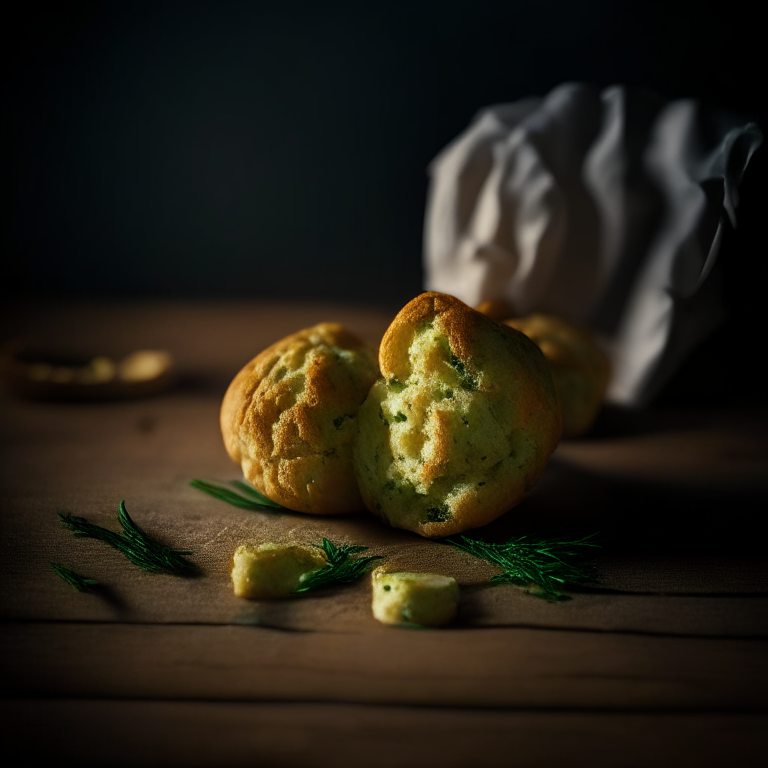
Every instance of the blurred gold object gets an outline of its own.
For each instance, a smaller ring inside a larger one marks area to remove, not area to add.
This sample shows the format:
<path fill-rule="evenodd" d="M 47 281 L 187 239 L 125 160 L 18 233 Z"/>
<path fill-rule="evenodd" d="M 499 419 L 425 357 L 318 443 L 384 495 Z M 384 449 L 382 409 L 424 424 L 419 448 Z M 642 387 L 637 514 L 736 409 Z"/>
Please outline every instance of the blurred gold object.
<path fill-rule="evenodd" d="M 115 364 L 110 358 L 103 356 L 97 356 L 91 360 L 86 368 L 80 372 L 80 382 L 88 384 L 105 383 L 114 379 L 116 368 Z"/>
<path fill-rule="evenodd" d="M 168 352 L 156 350 L 141 350 L 128 355 L 118 364 L 117 371 L 118 378 L 127 382 L 143 382 L 152 380 L 161 376 L 172 367 L 172 358 Z"/>
<path fill-rule="evenodd" d="M 102 354 L 96 355 L 70 350 L 37 348 L 17 342 L 0 353 L 0 368 L 11 390 L 17 395 L 37 399 L 60 400 L 86 400 L 125 399 L 145 396 L 166 390 L 175 383 L 174 360 L 165 350 L 141 350 L 116 358 Z"/>

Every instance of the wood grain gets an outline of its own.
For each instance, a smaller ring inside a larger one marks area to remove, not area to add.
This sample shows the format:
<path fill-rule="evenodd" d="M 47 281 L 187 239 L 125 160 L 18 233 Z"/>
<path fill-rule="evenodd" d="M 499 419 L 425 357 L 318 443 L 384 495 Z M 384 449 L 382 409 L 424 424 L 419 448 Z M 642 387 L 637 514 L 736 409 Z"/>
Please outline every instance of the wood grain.
<path fill-rule="evenodd" d="M 220 443 L 218 408 L 226 386 L 245 361 L 279 337 L 321 321 L 336 320 L 375 343 L 395 310 L 302 304 L 149 304 L 3 307 L 5 338 L 22 337 L 119 353 L 141 348 L 167 348 L 179 363 L 180 386 L 162 396 L 129 402 L 61 404 L 0 397 L 0 579 L 0 678 L 6 698 L 2 713 L 6 753 L 23 749 L 22 765 L 45 759 L 64 765 L 339 765 L 363 756 L 369 766 L 581 765 L 604 766 L 758 765 L 764 744 L 768 658 L 768 565 L 757 531 L 768 501 L 768 414 L 763 410 L 688 409 L 605 412 L 590 436 L 561 445 L 539 483 L 524 502 L 482 533 L 491 538 L 529 532 L 601 530 L 605 547 L 596 559 L 600 583 L 574 592 L 570 603 L 551 605 L 509 586 L 484 588 L 494 568 L 446 546 L 384 527 L 369 515 L 325 519 L 249 512 L 212 500 L 187 485 L 193 477 L 226 481 L 239 475 Z M 460 620 L 452 629 L 419 631 L 382 627 L 371 617 L 367 583 L 298 600 L 253 603 L 234 598 L 228 580 L 229 557 L 242 540 L 314 542 L 322 538 L 367 545 L 395 568 L 450 573 L 463 585 Z M 139 525 L 166 544 L 192 550 L 203 575 L 194 579 L 144 573 L 100 542 L 76 539 L 57 522 L 56 511 L 67 510 L 114 529 L 121 498 Z M 77 593 L 50 571 L 50 562 L 62 562 L 104 585 L 92 594 Z"/>
<path fill-rule="evenodd" d="M 363 762 L 369 768 L 463 768 L 486 765 L 513 765 L 519 768 L 559 765 L 566 755 L 568 766 L 596 768 L 685 768 L 721 768 L 724 764 L 747 768 L 764 765 L 764 735 L 768 720 L 765 714 L 639 713 L 509 711 L 323 704 L 277 704 L 84 700 L 63 700 L 0 702 L 0 714 L 7 728 L 6 751 L 17 756 L 19 766 L 44 761 L 67 766 L 150 766 L 218 768 L 222 766 L 309 766 L 331 768 Z"/>
<path fill-rule="evenodd" d="M 263 701 L 287 701 L 440 706 L 592 709 L 764 709 L 768 669 L 768 641 L 658 637 L 605 633 L 520 629 L 448 630 L 410 630 L 384 627 L 362 634 L 281 631 L 260 627 L 26 623 L 6 625 L 0 643 L 3 681 L 12 695 Z"/>

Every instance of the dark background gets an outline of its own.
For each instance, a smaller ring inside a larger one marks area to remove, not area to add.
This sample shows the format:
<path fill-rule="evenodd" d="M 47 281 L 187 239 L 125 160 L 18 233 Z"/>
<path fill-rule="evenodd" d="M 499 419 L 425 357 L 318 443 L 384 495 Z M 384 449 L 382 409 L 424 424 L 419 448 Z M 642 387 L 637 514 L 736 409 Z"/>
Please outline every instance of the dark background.
<path fill-rule="evenodd" d="M 278 4 L 254 2 L 112 2 L 26 3 L 6 26 L 6 175 L 10 200 L 4 211 L 4 250 L 13 256 L 2 289 L 4 296 L 326 298 L 397 305 L 421 289 L 421 241 L 429 162 L 486 105 L 544 93 L 567 79 L 652 87 L 668 97 L 698 96 L 713 104 L 764 118 L 766 105 L 759 28 L 730 5 L 714 14 L 703 6 L 630 2 L 302 2 L 295 0 Z"/>

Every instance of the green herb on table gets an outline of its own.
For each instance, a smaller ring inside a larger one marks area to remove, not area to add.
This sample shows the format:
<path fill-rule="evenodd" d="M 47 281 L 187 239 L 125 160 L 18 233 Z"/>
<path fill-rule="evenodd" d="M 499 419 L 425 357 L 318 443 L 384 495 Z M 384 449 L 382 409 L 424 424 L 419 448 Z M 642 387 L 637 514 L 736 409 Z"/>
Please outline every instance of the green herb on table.
<path fill-rule="evenodd" d="M 51 567 L 57 575 L 80 592 L 88 591 L 90 588 L 98 585 L 98 581 L 94 579 L 87 577 L 81 575 L 63 565 L 55 563 L 51 563 Z"/>
<path fill-rule="evenodd" d="M 155 572 L 166 572 L 180 574 L 191 574 L 197 571 L 197 567 L 182 556 L 192 554 L 190 551 L 172 549 L 153 540 L 130 518 L 125 507 L 125 502 L 121 500 L 118 512 L 118 520 L 123 530 L 122 535 L 89 522 L 87 519 L 60 512 L 59 517 L 62 523 L 77 536 L 96 539 L 108 544 L 120 552 L 136 565 L 145 570 Z"/>
<path fill-rule="evenodd" d="M 213 497 L 226 502 L 234 506 L 244 509 L 262 511 L 266 510 L 275 511 L 279 510 L 290 511 L 269 499 L 249 484 L 241 481 L 230 481 L 229 484 L 241 492 L 237 493 L 226 486 L 197 479 L 193 479 L 189 484 Z"/>
<path fill-rule="evenodd" d="M 351 557 L 357 553 L 367 550 L 367 547 L 359 545 L 345 545 L 337 546 L 324 537 L 321 545 L 313 545 L 323 550 L 329 564 L 322 569 L 309 573 L 302 577 L 300 585 L 296 590 L 298 594 L 324 587 L 350 583 L 362 577 L 369 569 L 373 562 L 383 558 L 379 556 Z"/>
<path fill-rule="evenodd" d="M 536 536 L 523 536 L 511 538 L 507 542 L 496 544 L 485 542 L 462 535 L 447 537 L 440 540 L 501 567 L 503 572 L 491 578 L 492 582 L 510 583 L 525 587 L 535 586 L 530 593 L 549 600 L 560 602 L 570 600 L 569 596 L 562 594 L 560 590 L 562 586 L 597 581 L 596 572 L 589 552 L 589 548 L 600 548 L 595 539 L 596 533 L 580 538 L 569 538 L 565 537 L 549 539 Z"/>

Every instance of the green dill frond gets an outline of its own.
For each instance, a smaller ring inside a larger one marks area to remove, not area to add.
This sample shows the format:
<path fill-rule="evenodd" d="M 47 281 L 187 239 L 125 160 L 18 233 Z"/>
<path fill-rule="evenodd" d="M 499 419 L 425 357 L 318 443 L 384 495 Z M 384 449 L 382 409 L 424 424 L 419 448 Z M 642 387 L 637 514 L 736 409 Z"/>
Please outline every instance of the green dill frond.
<path fill-rule="evenodd" d="M 241 492 L 239 494 L 223 485 L 202 480 L 194 479 L 189 484 L 213 497 L 226 502 L 234 506 L 244 509 L 262 511 L 291 511 L 272 501 L 249 484 L 238 480 L 230 481 L 231 485 Z"/>
<path fill-rule="evenodd" d="M 182 556 L 193 553 L 183 550 L 176 550 L 161 544 L 150 538 L 129 516 L 125 507 L 125 502 L 121 500 L 118 512 L 118 520 L 124 532 L 120 534 L 89 522 L 87 519 L 67 513 L 58 512 L 60 521 L 77 536 L 96 539 L 108 544 L 120 552 L 137 566 L 147 571 L 183 574 L 191 574 L 197 571 L 197 567 Z"/>
<path fill-rule="evenodd" d="M 571 599 L 559 590 L 566 585 L 597 581 L 595 568 L 587 550 L 601 546 L 595 541 L 596 533 L 579 538 L 562 537 L 549 539 L 537 536 L 519 536 L 499 544 L 488 543 L 462 535 L 447 537 L 441 540 L 473 555 L 488 561 L 500 567 L 503 572 L 491 578 L 491 582 L 503 582 L 525 587 L 534 587 L 530 593 L 554 601 L 563 601 Z"/>
<path fill-rule="evenodd" d="M 76 589 L 81 592 L 87 591 L 91 587 L 98 585 L 98 581 L 94 579 L 87 577 L 81 575 L 63 565 L 55 563 L 50 563 L 52 570 L 61 578 Z"/>
<path fill-rule="evenodd" d="M 337 546 L 324 537 L 322 543 L 315 546 L 323 550 L 329 564 L 321 569 L 308 574 L 301 579 L 301 583 L 296 592 L 301 593 L 320 588 L 340 584 L 350 583 L 357 580 L 367 572 L 374 561 L 384 558 L 380 556 L 350 557 L 368 549 L 360 545 L 345 545 Z"/>

